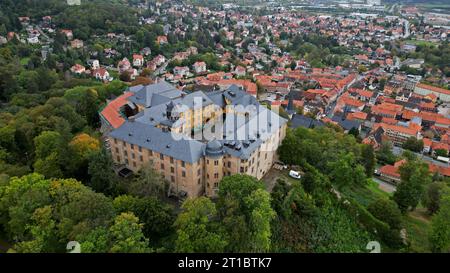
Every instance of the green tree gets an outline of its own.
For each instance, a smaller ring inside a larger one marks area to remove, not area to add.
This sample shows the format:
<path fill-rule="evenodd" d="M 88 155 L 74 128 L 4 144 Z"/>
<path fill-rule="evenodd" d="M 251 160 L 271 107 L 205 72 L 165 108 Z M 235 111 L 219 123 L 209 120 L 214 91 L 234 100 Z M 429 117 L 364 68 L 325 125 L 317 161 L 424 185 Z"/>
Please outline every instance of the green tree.
<path fill-rule="evenodd" d="M 162 175 L 153 168 L 153 162 L 149 162 L 143 166 L 140 170 L 136 178 L 129 184 L 128 188 L 128 192 L 133 195 L 138 196 L 144 197 L 149 196 L 160 197 L 164 197 L 166 193 L 168 185 L 167 181 L 166 181 Z"/>
<path fill-rule="evenodd" d="M 366 179 L 364 167 L 356 163 L 354 155 L 350 153 L 351 154 L 342 155 L 340 159 L 334 162 L 330 162 L 329 166 L 330 172 L 330 180 L 339 187 L 342 188 L 348 186 L 363 185 L 366 183 Z"/>
<path fill-rule="evenodd" d="M 371 178 L 373 174 L 375 169 L 376 161 L 375 153 L 373 147 L 370 145 L 362 145 L 361 148 L 361 162 L 365 169 L 366 176 Z"/>
<path fill-rule="evenodd" d="M 216 252 L 224 252 L 227 242 L 224 238 L 223 234 L 220 229 L 220 225 L 213 220 L 217 218 L 215 205 L 206 196 L 194 199 L 189 199 L 184 202 L 182 207 L 183 212 L 179 214 L 175 224 L 177 231 L 177 238 L 175 244 L 175 252 L 186 252 L 190 253 L 195 252 L 205 253 Z"/>
<path fill-rule="evenodd" d="M 422 198 L 425 190 L 426 185 L 431 184 L 431 176 L 429 172 L 428 165 L 419 161 L 408 161 L 399 168 L 401 177 L 401 181 L 393 197 L 398 206 L 402 213 L 405 213 L 409 210 L 414 210 L 417 206 Z"/>
<path fill-rule="evenodd" d="M 423 150 L 424 145 L 423 140 L 419 140 L 414 137 L 410 137 L 412 138 L 408 138 L 406 142 L 404 143 L 402 147 L 405 149 L 415 152 L 422 152 Z"/>
<path fill-rule="evenodd" d="M 58 178 L 63 176 L 62 166 L 65 164 L 62 161 L 62 157 L 64 149 L 64 141 L 62 137 L 58 132 L 52 131 L 44 131 L 38 136 L 34 139 L 36 160 L 34 167 L 36 171 L 44 175 L 49 178 L 53 177 Z"/>
<path fill-rule="evenodd" d="M 270 205 L 270 197 L 268 193 L 264 191 L 262 184 L 253 177 L 245 175 L 234 175 L 223 178 L 219 185 L 218 201 L 217 203 L 219 215 L 221 222 L 227 233 L 229 244 L 227 250 L 234 252 L 267 252 L 270 248 L 270 238 L 271 234 L 270 227 L 270 222 L 275 215 L 273 210 Z"/>
<path fill-rule="evenodd" d="M 139 223 L 139 219 L 132 213 L 122 213 L 115 218 L 114 223 L 109 230 L 112 243 L 110 250 L 110 252 L 115 253 L 145 253 L 153 251 L 149 248 L 148 239 L 144 235 L 142 231 L 143 225 Z"/>
<path fill-rule="evenodd" d="M 115 214 L 111 200 L 103 195 L 94 192 L 74 179 L 46 179 L 40 174 L 31 174 L 20 178 L 14 177 L 5 185 L 0 186 L 0 223 L 10 239 L 14 239 L 18 243 L 22 242 L 35 241 L 24 245 L 39 245 L 36 241 L 44 241 L 41 245 L 44 252 L 56 252 L 65 251 L 65 245 L 70 241 L 99 227 L 109 226 Z M 37 236 L 41 234 L 50 234 L 43 228 L 52 226 L 54 221 L 55 227 L 50 236 Z M 46 210 L 37 210 L 43 208 Z"/>
<path fill-rule="evenodd" d="M 438 149 L 434 150 L 435 155 L 438 156 L 447 157 L 448 155 L 448 151 L 444 149 Z"/>
<path fill-rule="evenodd" d="M 55 246 L 51 244 L 56 244 L 55 239 L 56 224 L 52 217 L 52 210 L 51 206 L 47 206 L 40 208 L 36 209 L 32 216 L 32 220 L 34 223 L 27 226 L 27 229 L 29 229 L 32 237 L 32 240 L 17 243 L 14 247 L 14 252 L 25 253 L 35 253 L 52 251 Z"/>
<path fill-rule="evenodd" d="M 447 188 L 442 194 L 440 203 L 440 207 L 436 215 L 432 218 L 431 225 L 430 241 L 433 252 L 450 252 L 450 190 Z"/>
<path fill-rule="evenodd" d="M 89 162 L 88 160 L 91 154 L 96 153 L 100 150 L 100 144 L 99 140 L 85 133 L 81 133 L 72 138 L 68 145 L 68 151 L 72 156 L 70 160 L 70 166 L 67 167 L 76 178 L 82 181 L 88 180 L 88 166 Z"/>
<path fill-rule="evenodd" d="M 165 204 L 153 197 L 146 197 L 142 198 L 126 195 L 122 195 L 115 198 L 113 202 L 116 213 L 130 212 L 134 213 L 144 225 L 143 230 L 145 236 L 156 242 L 163 237 L 171 234 L 173 230 L 171 228 L 174 222 L 173 208 Z"/>
<path fill-rule="evenodd" d="M 386 199 L 379 199 L 371 203 L 368 207 L 368 211 L 374 216 L 378 219 L 386 223 L 393 229 L 399 230 L 401 227 L 401 213 L 398 208 L 396 203 L 390 200 Z"/>
<path fill-rule="evenodd" d="M 88 173 L 90 177 L 88 185 L 96 191 L 109 195 L 115 193 L 118 181 L 117 182 L 117 177 L 113 170 L 113 162 L 109 153 L 105 149 L 101 149 L 94 153 L 89 154 L 88 159 Z"/>
<path fill-rule="evenodd" d="M 99 104 L 99 96 L 97 90 L 91 88 L 83 87 L 75 87 L 75 88 L 67 90 L 64 95 L 64 98 L 67 99 L 80 115 L 81 115 L 86 119 L 87 123 L 93 127 L 97 127 L 99 122 L 98 114 L 100 102 Z"/>
<path fill-rule="evenodd" d="M 428 211 L 431 215 L 435 213 L 439 210 L 440 205 L 441 193 L 446 187 L 445 183 L 441 182 L 433 182 L 427 186 L 426 193 L 425 193 L 423 202 L 426 207 L 427 207 Z"/>
<path fill-rule="evenodd" d="M 376 155 L 379 162 L 386 164 L 394 164 L 396 160 L 396 158 L 392 151 L 393 146 L 391 142 L 382 142 L 381 146 Z"/>

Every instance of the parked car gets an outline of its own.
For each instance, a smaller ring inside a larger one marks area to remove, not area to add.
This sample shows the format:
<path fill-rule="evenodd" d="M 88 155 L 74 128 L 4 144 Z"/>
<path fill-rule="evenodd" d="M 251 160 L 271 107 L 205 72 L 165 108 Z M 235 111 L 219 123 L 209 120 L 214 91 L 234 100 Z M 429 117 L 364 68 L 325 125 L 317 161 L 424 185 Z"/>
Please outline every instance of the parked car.
<path fill-rule="evenodd" d="M 292 170 L 290 170 L 289 175 L 291 177 L 296 179 L 300 179 L 301 177 L 300 173 L 296 171 Z"/>

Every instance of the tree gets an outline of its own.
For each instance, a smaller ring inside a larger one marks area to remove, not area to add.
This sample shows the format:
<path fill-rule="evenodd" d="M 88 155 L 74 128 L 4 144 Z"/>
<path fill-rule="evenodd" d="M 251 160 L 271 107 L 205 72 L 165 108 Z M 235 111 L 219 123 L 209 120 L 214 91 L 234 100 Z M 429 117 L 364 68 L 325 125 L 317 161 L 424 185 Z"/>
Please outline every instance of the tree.
<path fill-rule="evenodd" d="M 414 137 L 411 137 L 407 139 L 407 140 L 403 145 L 402 147 L 405 149 L 415 152 L 422 152 L 423 150 L 424 145 L 423 140 L 419 140 Z"/>
<path fill-rule="evenodd" d="M 305 173 L 302 177 L 301 181 L 304 191 L 314 196 L 318 200 L 322 199 L 324 192 L 328 192 L 331 188 L 331 184 L 327 176 L 318 171 L 318 170 L 309 164 L 305 164 Z"/>
<path fill-rule="evenodd" d="M 174 221 L 173 208 L 165 204 L 153 197 L 147 197 L 141 198 L 128 195 L 122 195 L 115 198 L 113 202 L 116 213 L 131 212 L 137 216 L 144 226 L 143 228 L 143 232 L 146 237 L 151 239 L 156 242 L 160 240 L 163 237 L 171 234 Z"/>
<path fill-rule="evenodd" d="M 264 191 L 262 184 L 253 177 L 245 175 L 234 175 L 223 178 L 219 185 L 219 189 L 217 206 L 221 222 L 227 233 L 229 244 L 227 250 L 234 252 L 267 252 L 270 248 L 270 238 L 271 234 L 270 227 L 270 221 L 275 215 L 273 210 L 270 205 L 270 197 L 268 193 Z"/>
<path fill-rule="evenodd" d="M 97 127 L 99 122 L 98 112 L 100 103 L 99 102 L 99 96 L 97 90 L 90 88 L 80 86 L 67 90 L 64 95 L 64 98 L 67 99 L 80 115 L 82 115 L 86 119 L 87 123 L 93 127 Z"/>
<path fill-rule="evenodd" d="M 376 155 L 378 160 L 379 161 L 386 164 L 394 164 L 396 160 L 396 158 L 392 151 L 393 146 L 391 142 L 382 142 L 381 146 Z"/>
<path fill-rule="evenodd" d="M 364 166 L 366 175 L 368 177 L 372 177 L 373 174 L 375 169 L 376 161 L 375 153 L 373 147 L 370 145 L 362 145 L 361 148 L 361 157 L 362 165 Z"/>
<path fill-rule="evenodd" d="M 148 196 L 161 197 L 165 196 L 166 191 L 168 186 L 167 182 L 162 175 L 153 168 L 153 162 L 149 162 L 143 166 L 140 170 L 137 177 L 129 184 L 128 191 L 132 195 L 144 197 Z"/>
<path fill-rule="evenodd" d="M 80 234 L 76 239 L 80 244 L 80 248 L 82 253 L 105 253 L 109 252 L 111 242 L 109 236 L 108 229 L 105 227 L 99 227 L 85 234 Z"/>
<path fill-rule="evenodd" d="M 360 137 L 359 136 L 359 130 L 357 128 L 353 127 L 349 130 L 348 134 L 349 133 L 351 135 L 352 135 L 356 138 Z"/>
<path fill-rule="evenodd" d="M 50 155 L 55 152 L 58 154 L 62 153 L 63 147 L 63 140 L 61 136 L 58 132 L 50 131 L 44 131 L 38 136 L 34 139 L 35 149 L 35 153 L 37 158 L 44 158 Z"/>
<path fill-rule="evenodd" d="M 29 241 L 25 241 L 17 243 L 14 247 L 14 252 L 25 253 L 32 253 L 47 252 L 52 250 L 57 242 L 55 241 L 56 229 L 56 224 L 52 217 L 52 210 L 51 206 L 44 206 L 46 207 L 39 208 L 34 211 L 32 218 L 33 224 L 27 226 L 27 229 L 29 229 L 33 239 Z"/>
<path fill-rule="evenodd" d="M 356 163 L 354 155 L 350 153 L 351 154 L 342 155 L 337 161 L 329 163 L 330 175 L 330 180 L 339 187 L 342 188 L 347 186 L 364 185 L 366 182 L 365 170 L 362 166 Z"/>
<path fill-rule="evenodd" d="M 148 244 L 148 239 L 144 235 L 142 231 L 143 225 L 139 223 L 139 219 L 132 213 L 122 213 L 115 218 L 114 223 L 109 229 L 111 241 L 111 245 L 110 252 L 115 253 L 146 253 L 152 251 Z"/>
<path fill-rule="evenodd" d="M 96 191 L 109 195 L 114 194 L 116 189 L 117 183 L 117 177 L 113 170 L 113 162 L 109 153 L 105 149 L 101 149 L 96 152 L 89 154 L 88 159 L 88 173 L 90 177 L 88 185 Z"/>
<path fill-rule="evenodd" d="M 64 147 L 64 141 L 62 137 L 58 132 L 50 131 L 44 131 L 38 136 L 34 139 L 35 147 L 36 161 L 34 165 L 35 170 L 49 178 L 53 177 L 58 178 L 63 177 L 62 167 L 65 162 L 62 162 L 62 158 Z"/>
<path fill-rule="evenodd" d="M 77 135 L 72 139 L 68 145 L 70 153 L 73 155 L 70 161 L 72 172 L 79 180 L 86 181 L 88 178 L 88 160 L 91 154 L 96 153 L 100 150 L 100 144 L 99 140 L 85 133 L 82 133 Z"/>
<path fill-rule="evenodd" d="M 440 207 L 436 215 L 432 218 L 431 225 L 430 241 L 433 252 L 450 252 L 450 191 L 448 188 L 443 191 L 440 203 Z"/>
<path fill-rule="evenodd" d="M 402 213 L 405 213 L 409 210 L 414 210 L 417 206 L 422 198 L 425 190 L 425 186 L 431 183 L 431 178 L 427 164 L 421 162 L 416 160 L 417 161 L 408 161 L 401 166 L 399 170 L 401 177 L 401 181 L 393 197 L 399 208 Z"/>
<path fill-rule="evenodd" d="M 361 73 L 367 72 L 367 70 L 368 70 L 366 66 L 362 65 L 359 65 L 358 68 L 358 72 Z"/>
<path fill-rule="evenodd" d="M 363 252 L 365 246 L 369 240 L 367 232 L 360 228 L 359 229 L 358 223 L 343 210 L 332 206 L 321 209 L 313 221 L 313 227 L 310 235 L 311 237 L 311 250 L 318 253 L 331 253 L 354 252 Z"/>
<path fill-rule="evenodd" d="M 380 220 L 386 223 L 393 229 L 399 230 L 401 227 L 401 213 L 397 206 L 395 202 L 387 199 L 379 199 L 371 203 L 368 207 L 368 211 L 374 216 Z"/>
<path fill-rule="evenodd" d="M 440 204 L 441 194 L 442 190 L 444 190 L 446 186 L 445 183 L 441 182 L 434 182 L 430 184 L 429 184 L 426 190 L 426 195 L 425 193 L 423 202 L 426 207 L 427 207 L 429 214 L 433 215 L 435 213 L 439 210 Z"/>
<path fill-rule="evenodd" d="M 21 246 L 23 251 L 41 251 L 35 246 L 39 246 L 42 251 L 49 252 L 58 252 L 65 251 L 65 246 L 67 242 L 89 233 L 96 228 L 109 226 L 115 215 L 111 200 L 103 195 L 94 192 L 74 179 L 45 179 L 41 174 L 31 174 L 20 178 L 14 177 L 5 185 L 0 185 L 0 223 L 2 227 L 8 234 L 8 238 L 13 239 Z M 21 242 L 26 242 L 22 246 Z"/>
<path fill-rule="evenodd" d="M 435 150 L 434 151 L 435 154 L 438 158 L 438 156 L 447 157 L 448 155 L 448 151 L 444 149 L 437 149 Z"/>
<path fill-rule="evenodd" d="M 274 218 L 276 214 L 271 207 L 270 202 L 270 196 L 268 192 L 262 189 L 258 189 L 252 192 L 250 196 L 245 200 L 247 206 L 251 211 L 251 215 L 249 223 L 252 228 L 250 236 L 251 243 L 250 248 L 250 252 L 269 252 L 271 245 L 271 231 L 270 222 Z"/>
<path fill-rule="evenodd" d="M 175 244 L 175 252 L 186 252 L 190 253 L 195 252 L 205 253 L 218 252 L 224 252 L 227 242 L 224 238 L 223 234 L 220 230 L 220 225 L 213 220 L 217 217 L 215 205 L 206 196 L 194 199 L 189 199 L 184 202 L 182 206 L 183 212 L 179 214 L 174 226 L 177 228 L 177 238 Z"/>

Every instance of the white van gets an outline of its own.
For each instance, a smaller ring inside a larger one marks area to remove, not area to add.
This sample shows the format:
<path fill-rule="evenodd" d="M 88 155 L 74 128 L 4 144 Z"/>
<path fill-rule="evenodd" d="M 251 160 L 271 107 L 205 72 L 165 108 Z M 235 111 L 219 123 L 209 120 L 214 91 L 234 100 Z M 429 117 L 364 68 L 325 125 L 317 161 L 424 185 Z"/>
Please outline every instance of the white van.
<path fill-rule="evenodd" d="M 293 178 L 298 179 L 302 178 L 301 177 L 301 175 L 299 174 L 300 173 L 293 170 L 290 170 L 289 175 L 290 176 Z"/>
<path fill-rule="evenodd" d="M 447 157 L 438 156 L 437 159 L 437 160 L 445 163 L 449 163 L 450 161 L 450 159 Z"/>

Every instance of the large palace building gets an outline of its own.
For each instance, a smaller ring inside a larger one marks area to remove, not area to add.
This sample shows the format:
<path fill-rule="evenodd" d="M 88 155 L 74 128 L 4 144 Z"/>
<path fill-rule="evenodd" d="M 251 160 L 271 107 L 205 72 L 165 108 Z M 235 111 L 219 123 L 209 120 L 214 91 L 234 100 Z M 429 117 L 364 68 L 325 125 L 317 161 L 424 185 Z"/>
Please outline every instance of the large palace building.
<path fill-rule="evenodd" d="M 170 183 L 169 194 L 194 197 L 202 195 L 215 197 L 221 179 L 225 176 L 235 174 L 247 174 L 261 179 L 273 165 L 276 155 L 276 151 L 286 134 L 287 121 L 274 112 L 259 104 L 255 97 L 249 94 L 243 89 L 233 85 L 226 89 L 208 92 L 198 91 L 188 93 L 177 89 L 164 81 L 152 85 L 131 87 L 121 96 L 110 102 L 101 112 L 102 130 L 109 140 L 113 160 L 134 172 L 138 171 L 144 165 L 150 162 Z"/>

